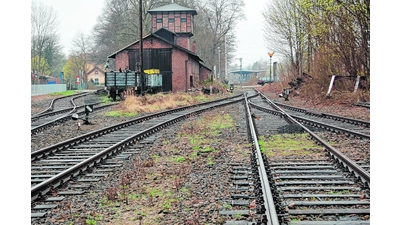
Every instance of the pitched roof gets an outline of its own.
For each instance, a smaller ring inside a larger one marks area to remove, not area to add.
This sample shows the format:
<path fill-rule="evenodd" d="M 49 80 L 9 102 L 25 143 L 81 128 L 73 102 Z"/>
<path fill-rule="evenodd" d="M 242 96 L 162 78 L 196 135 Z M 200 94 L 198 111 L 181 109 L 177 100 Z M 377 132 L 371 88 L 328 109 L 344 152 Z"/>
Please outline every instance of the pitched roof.
<path fill-rule="evenodd" d="M 97 69 L 103 73 L 104 73 L 104 69 L 101 68 L 101 66 L 93 62 L 89 62 L 91 63 L 87 63 L 87 69 L 88 73 L 87 71 L 88 74 L 92 72 L 96 69 Z"/>
<path fill-rule="evenodd" d="M 167 5 L 157 8 L 149 10 L 148 11 L 150 14 L 158 12 L 191 12 L 193 16 L 194 15 L 197 15 L 197 11 L 193 9 L 187 8 L 174 3 Z"/>
<path fill-rule="evenodd" d="M 200 62 L 203 62 L 203 60 L 195 53 L 189 50 L 174 43 L 172 43 L 165 39 L 159 36 L 154 33 L 151 33 L 143 37 L 143 40 L 148 39 L 146 38 L 153 37 L 159 39 L 171 45 L 176 48 L 188 53 L 190 55 L 195 58 Z M 108 58 L 115 58 L 116 54 L 135 44 L 139 42 L 139 40 L 136 41 L 119 50 L 115 52 L 108 56 Z M 170 31 L 167 29 L 165 29 L 165 30 L 174 34 L 174 33 Z"/>
<path fill-rule="evenodd" d="M 89 74 L 96 70 L 96 68 L 99 72 L 104 73 L 104 70 L 100 68 L 100 67 L 96 65 L 97 66 L 95 66 L 86 73 Z"/>

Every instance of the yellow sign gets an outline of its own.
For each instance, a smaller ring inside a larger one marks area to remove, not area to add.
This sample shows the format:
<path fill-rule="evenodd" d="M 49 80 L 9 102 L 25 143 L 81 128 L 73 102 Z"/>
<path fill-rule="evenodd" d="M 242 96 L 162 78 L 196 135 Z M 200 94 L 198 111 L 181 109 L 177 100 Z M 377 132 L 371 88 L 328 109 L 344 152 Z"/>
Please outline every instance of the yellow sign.
<path fill-rule="evenodd" d="M 143 71 L 147 74 L 160 74 L 160 70 L 158 69 L 147 69 L 149 70 L 145 70 Z"/>

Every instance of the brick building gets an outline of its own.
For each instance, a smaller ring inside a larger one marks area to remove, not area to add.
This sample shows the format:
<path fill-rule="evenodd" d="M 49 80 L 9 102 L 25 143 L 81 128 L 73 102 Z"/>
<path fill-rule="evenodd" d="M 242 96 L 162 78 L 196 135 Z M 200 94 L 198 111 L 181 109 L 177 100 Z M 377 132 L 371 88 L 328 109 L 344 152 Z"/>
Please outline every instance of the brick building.
<path fill-rule="evenodd" d="M 193 17 L 198 14 L 195 10 L 180 6 L 174 3 L 147 11 L 152 15 L 152 32 L 143 37 L 143 70 L 152 69 L 159 69 L 163 79 L 163 91 L 181 92 L 193 88 L 200 88 L 200 82 L 206 80 L 212 71 L 204 65 L 202 60 L 196 53 L 196 42 L 189 39 L 193 36 Z M 139 39 L 126 47 L 115 52 L 107 57 L 115 59 L 116 70 L 123 70 L 128 69 L 132 71 L 138 70 L 136 66 L 140 61 L 140 46 Z"/>

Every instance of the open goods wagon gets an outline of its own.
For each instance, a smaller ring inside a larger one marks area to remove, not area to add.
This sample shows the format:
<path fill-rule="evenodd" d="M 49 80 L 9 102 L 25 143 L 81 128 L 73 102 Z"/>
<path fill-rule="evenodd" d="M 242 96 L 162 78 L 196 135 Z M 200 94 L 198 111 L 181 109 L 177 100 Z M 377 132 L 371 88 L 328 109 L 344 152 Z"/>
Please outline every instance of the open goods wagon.
<path fill-rule="evenodd" d="M 125 100 L 127 93 L 133 93 L 137 95 L 144 93 L 150 93 L 154 94 L 162 91 L 162 74 L 159 73 L 159 70 L 153 69 L 149 70 L 145 70 L 144 77 L 144 88 L 142 88 L 142 76 L 137 72 L 105 72 L 105 89 L 109 92 L 109 97 L 116 101 L 116 98 L 118 95 L 121 100 Z"/>

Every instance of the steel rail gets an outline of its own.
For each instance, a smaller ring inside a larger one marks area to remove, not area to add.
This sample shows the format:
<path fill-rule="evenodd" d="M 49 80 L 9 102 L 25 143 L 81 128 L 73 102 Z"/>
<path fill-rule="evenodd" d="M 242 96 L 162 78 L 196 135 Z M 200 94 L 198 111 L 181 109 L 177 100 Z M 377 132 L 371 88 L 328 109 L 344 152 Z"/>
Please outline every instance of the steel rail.
<path fill-rule="evenodd" d="M 166 121 L 160 123 L 154 126 L 142 131 L 111 146 L 98 153 L 79 163 L 46 180 L 31 188 L 31 202 L 43 196 L 53 189 L 63 184 L 77 176 L 81 174 L 85 171 L 95 166 L 110 157 L 117 152 L 123 150 L 124 148 L 137 142 L 137 141 L 149 136 L 158 131 L 163 129 L 168 126 L 186 118 L 196 115 L 208 110 L 211 110 L 217 107 L 222 107 L 227 105 L 236 103 L 244 100 L 244 98 L 240 98 L 229 102 L 220 103 L 209 107 L 196 110 L 192 112 L 189 112 Z"/>
<path fill-rule="evenodd" d="M 364 183 L 364 185 L 370 186 L 370 174 L 356 163 L 356 162 L 352 160 L 342 153 L 334 148 L 326 142 L 325 141 L 303 125 L 282 109 L 275 104 L 269 99 L 265 96 L 260 93 L 263 97 L 265 99 L 275 108 L 281 111 L 287 119 L 291 120 L 294 123 L 298 124 L 304 130 L 311 135 L 311 136 L 325 147 L 331 155 L 333 157 L 351 172 L 353 172 L 355 176 L 361 179 Z"/>
<path fill-rule="evenodd" d="M 364 138 L 370 139 L 370 135 L 343 128 L 327 124 L 302 117 L 294 115 L 288 114 L 289 115 L 293 118 L 295 118 L 298 122 L 303 123 L 310 124 L 316 126 L 332 131 L 338 131 L 352 135 L 357 136 Z M 285 112 L 277 111 L 265 108 L 256 104 L 249 102 L 249 104 L 253 107 L 257 109 L 265 112 L 283 117 L 285 116 Z"/>
<path fill-rule="evenodd" d="M 284 108 L 287 108 L 294 111 L 301 112 L 306 114 L 313 115 L 320 117 L 322 117 L 335 120 L 344 121 L 349 123 L 358 124 L 366 127 L 370 127 L 370 122 L 363 120 L 355 119 L 341 116 L 329 114 L 327 113 L 321 113 L 313 112 L 313 111 L 297 107 L 291 106 L 281 103 L 275 102 L 277 101 L 271 101 L 275 104 Z"/>
<path fill-rule="evenodd" d="M 67 117 L 68 117 L 73 113 L 77 111 L 77 107 L 75 103 L 74 102 L 75 99 L 78 98 L 88 95 L 88 93 L 83 93 L 85 94 L 80 94 L 73 97 L 70 100 L 73 107 L 71 107 L 69 111 L 62 116 L 61 116 L 50 121 L 39 125 L 33 128 L 31 128 L 31 135 L 35 134 L 45 129 L 45 128 L 53 125 L 64 121 L 68 119 Z M 67 96 L 70 97 L 72 96 Z M 53 108 L 53 105 L 52 106 Z"/>
<path fill-rule="evenodd" d="M 176 112 L 186 110 L 192 108 L 198 107 L 204 105 L 211 104 L 240 97 L 242 94 L 229 97 L 212 101 L 201 103 L 193 105 L 180 107 L 178 108 L 166 110 L 159 112 L 154 113 L 136 118 L 113 125 L 94 131 L 85 134 L 74 138 L 69 139 L 33 152 L 31 154 L 31 161 L 38 159 L 69 146 L 88 140 L 92 139 L 107 133 L 123 128 L 127 126 L 131 126 L 133 124 L 139 123 L 153 118 L 162 116 Z M 252 96 L 256 97 L 257 95 Z"/>
<path fill-rule="evenodd" d="M 262 154 L 259 146 L 258 141 L 256 130 L 254 125 L 252 116 L 246 95 L 245 96 L 245 106 L 248 123 L 250 135 L 251 135 L 252 143 L 255 148 L 255 157 L 257 161 L 258 170 L 260 175 L 260 179 L 261 183 L 264 202 L 263 201 L 266 212 L 266 216 L 267 218 L 266 225 L 279 225 L 278 216 L 275 207 L 273 197 L 269 183 L 270 183 L 268 177 L 262 156 Z"/>
<path fill-rule="evenodd" d="M 61 99 L 75 96 L 84 96 L 89 94 L 87 93 L 79 93 L 77 94 L 76 94 L 65 96 L 60 97 L 52 99 L 50 103 L 49 107 L 41 112 L 38 113 L 31 116 L 31 120 L 35 120 L 35 118 L 39 118 L 43 114 L 53 110 L 54 108 L 54 102 Z"/>
<path fill-rule="evenodd" d="M 63 114 L 72 110 L 73 110 L 74 107 L 70 107 L 70 108 L 58 110 L 56 111 L 51 111 L 43 113 L 34 117 L 31 117 L 31 122 L 33 122 L 37 121 L 42 118 L 52 116 L 59 114 Z"/>
<path fill-rule="evenodd" d="M 370 139 L 370 135 L 358 132 L 343 128 L 327 124 L 313 121 L 313 120 L 298 116 L 294 115 L 290 115 L 298 121 L 301 122 L 308 124 L 313 124 L 320 125 L 322 129 L 323 128 L 328 128 L 331 130 L 336 131 L 340 131 L 346 133 L 348 133 L 352 135 L 357 136 L 364 138 Z"/>

